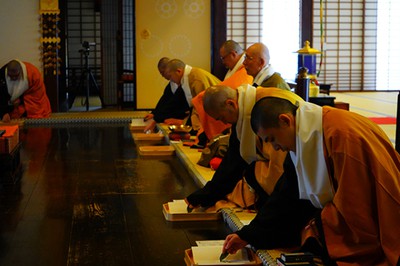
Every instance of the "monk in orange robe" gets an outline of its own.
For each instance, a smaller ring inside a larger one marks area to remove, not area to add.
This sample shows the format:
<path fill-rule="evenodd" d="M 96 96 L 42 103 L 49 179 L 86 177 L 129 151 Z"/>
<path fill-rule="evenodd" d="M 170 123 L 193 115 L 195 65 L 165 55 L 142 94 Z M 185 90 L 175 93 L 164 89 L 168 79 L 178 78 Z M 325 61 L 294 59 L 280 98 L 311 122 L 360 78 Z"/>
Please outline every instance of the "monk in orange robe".
<path fill-rule="evenodd" d="M 301 100 L 294 100 L 276 93 L 266 93 L 263 98 L 256 103 L 251 114 L 251 124 L 254 132 L 265 141 L 271 143 L 276 150 L 289 151 L 297 172 L 299 197 L 308 200 L 322 211 L 305 228 L 303 234 L 304 243 L 311 238 L 321 245 L 322 255 L 327 263 L 332 261 L 338 265 L 400 265 L 400 156 L 383 130 L 367 118 L 352 112 L 325 106 L 321 107 Z M 225 249 L 232 253 L 247 242 L 232 234 L 225 242 Z"/>
<path fill-rule="evenodd" d="M 49 100 L 47 96 L 42 74 L 40 72 L 35 66 L 29 63 L 16 60 L 12 60 L 0 70 L 0 95 L 1 99 L 2 121 L 7 122 L 11 119 L 15 119 L 23 117 L 32 118 L 42 118 L 49 117 L 51 113 L 51 108 Z"/>
<path fill-rule="evenodd" d="M 246 70 L 243 65 L 244 58 L 244 54 L 243 50 L 238 43 L 231 40 L 227 40 L 221 47 L 219 52 L 223 63 L 228 69 L 228 71 L 223 81 L 218 85 L 224 85 L 235 89 L 241 85 L 246 84 L 251 84 L 253 80 L 253 77 L 247 74 Z M 192 103 L 196 111 L 201 125 L 201 129 L 198 133 L 199 136 L 203 131 L 209 140 L 217 135 L 222 133 L 232 126 L 217 120 L 210 116 L 204 111 L 203 105 L 203 101 L 204 91 L 192 99 Z"/>

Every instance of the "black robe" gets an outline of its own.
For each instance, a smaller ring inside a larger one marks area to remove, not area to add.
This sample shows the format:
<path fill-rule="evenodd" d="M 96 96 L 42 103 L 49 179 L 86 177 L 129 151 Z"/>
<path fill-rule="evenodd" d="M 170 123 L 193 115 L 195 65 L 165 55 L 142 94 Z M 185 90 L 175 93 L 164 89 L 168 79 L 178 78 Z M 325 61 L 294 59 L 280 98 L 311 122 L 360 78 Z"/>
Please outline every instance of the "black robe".
<path fill-rule="evenodd" d="M 172 118 L 178 119 L 182 119 L 188 116 L 190 109 L 185 96 L 183 89 L 179 86 L 174 94 L 171 89 L 170 83 L 169 82 L 165 89 L 163 94 L 159 100 L 155 108 L 152 112 L 154 116 L 154 120 L 158 123 L 163 123 L 165 119 Z"/>
<path fill-rule="evenodd" d="M 206 183 L 204 187 L 194 192 L 187 197 L 188 202 L 194 206 L 211 207 L 219 200 L 226 199 L 226 195 L 232 192 L 238 181 L 241 180 L 248 165 L 246 161 L 240 156 L 240 143 L 237 137 L 236 131 L 237 130 L 232 130 L 229 140 L 229 146 L 227 152 L 218 168 L 214 174 L 211 180 Z M 232 125 L 233 129 L 237 126 L 236 125 Z"/>
<path fill-rule="evenodd" d="M 8 92 L 8 91 L 5 74 L 6 65 L 0 69 L 0 121 L 4 115 L 5 114 L 11 112 L 13 108 L 13 106 L 8 104 L 11 97 Z"/>
<path fill-rule="evenodd" d="M 237 232 L 240 238 L 248 242 L 257 249 L 270 249 L 300 246 L 301 238 L 301 232 L 308 222 L 319 213 L 319 210 L 313 206 L 309 200 L 303 200 L 299 199 L 297 175 L 292 161 L 288 153 L 284 163 L 284 173 L 278 181 L 271 195 L 268 195 L 257 182 L 254 175 L 254 170 L 246 171 L 246 180 L 255 191 L 258 197 L 256 205 L 257 209 L 257 215 L 250 223 Z M 254 162 L 250 168 L 254 168 Z"/>

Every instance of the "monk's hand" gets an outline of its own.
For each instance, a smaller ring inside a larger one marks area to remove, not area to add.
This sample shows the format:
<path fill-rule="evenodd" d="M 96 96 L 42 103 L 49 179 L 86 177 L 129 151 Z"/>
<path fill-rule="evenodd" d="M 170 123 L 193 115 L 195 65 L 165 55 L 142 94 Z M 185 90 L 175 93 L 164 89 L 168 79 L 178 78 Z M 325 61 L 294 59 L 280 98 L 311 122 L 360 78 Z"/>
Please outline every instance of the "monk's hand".
<path fill-rule="evenodd" d="M 248 243 L 248 242 L 243 240 L 236 234 L 231 234 L 226 237 L 223 247 L 222 252 L 222 253 L 226 253 L 226 252 L 230 254 L 234 254 L 239 250 L 245 247 Z"/>
<path fill-rule="evenodd" d="M 144 129 L 144 133 L 151 133 L 154 129 L 156 125 L 156 121 L 152 119 L 151 119 Z"/>
<path fill-rule="evenodd" d="M 3 122 L 7 123 L 11 121 L 11 118 L 9 114 L 7 113 L 3 115 L 2 122 Z"/>
<path fill-rule="evenodd" d="M 187 209 L 188 213 L 190 213 L 198 206 L 195 206 L 191 204 L 190 203 L 187 199 L 186 197 L 184 200 L 187 205 Z"/>
<path fill-rule="evenodd" d="M 150 113 L 148 114 L 143 118 L 144 122 L 145 122 L 149 120 L 154 118 L 154 114 Z"/>

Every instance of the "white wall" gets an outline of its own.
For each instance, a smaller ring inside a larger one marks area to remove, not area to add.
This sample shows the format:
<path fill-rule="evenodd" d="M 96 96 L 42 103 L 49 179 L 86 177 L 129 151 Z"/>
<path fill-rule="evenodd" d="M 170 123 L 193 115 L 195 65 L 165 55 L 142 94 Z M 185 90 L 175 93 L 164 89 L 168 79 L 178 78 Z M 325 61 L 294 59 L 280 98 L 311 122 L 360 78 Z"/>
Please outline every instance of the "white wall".
<path fill-rule="evenodd" d="M 42 64 L 40 61 L 40 25 L 39 4 L 39 0 L 1 0 L 0 9 L 0 34 L 1 38 L 0 45 L 0 66 L 2 66 L 12 59 L 18 59 L 32 63 L 40 69 L 42 69 Z"/>

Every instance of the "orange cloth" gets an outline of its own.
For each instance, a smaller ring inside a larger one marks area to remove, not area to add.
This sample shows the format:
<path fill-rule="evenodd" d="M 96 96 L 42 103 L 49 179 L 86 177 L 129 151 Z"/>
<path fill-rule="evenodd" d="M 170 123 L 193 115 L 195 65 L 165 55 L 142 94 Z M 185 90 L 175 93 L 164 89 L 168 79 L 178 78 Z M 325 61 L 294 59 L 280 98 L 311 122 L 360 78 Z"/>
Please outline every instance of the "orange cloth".
<path fill-rule="evenodd" d="M 203 101 L 204 91 L 203 91 L 192 99 L 192 103 L 197 112 L 201 125 L 201 129 L 199 132 L 199 134 L 204 131 L 208 139 L 211 139 L 217 135 L 222 133 L 225 130 L 231 127 L 231 125 L 225 124 L 223 122 L 216 120 L 208 115 L 205 111 L 203 107 Z M 243 65 L 231 76 L 217 85 L 225 85 L 235 89 L 243 84 L 252 84 L 253 78 L 247 74 L 246 70 Z"/>
<path fill-rule="evenodd" d="M 42 74 L 40 72 L 35 66 L 27 62 L 24 62 L 27 71 L 28 83 L 29 89 L 23 93 L 23 104 L 18 105 L 10 114 L 10 117 L 13 119 L 20 118 L 26 111 L 26 118 L 42 118 L 49 117 L 51 113 L 51 108 L 49 100 L 47 96 Z"/>
<path fill-rule="evenodd" d="M 395 150 L 392 144 L 380 127 L 375 124 L 368 119 L 354 113 L 330 107 L 323 107 L 323 125 L 326 161 L 335 192 L 333 201 L 324 206 L 321 215 L 326 244 L 329 255 L 340 265 L 395 265 L 400 255 L 400 156 Z"/>

